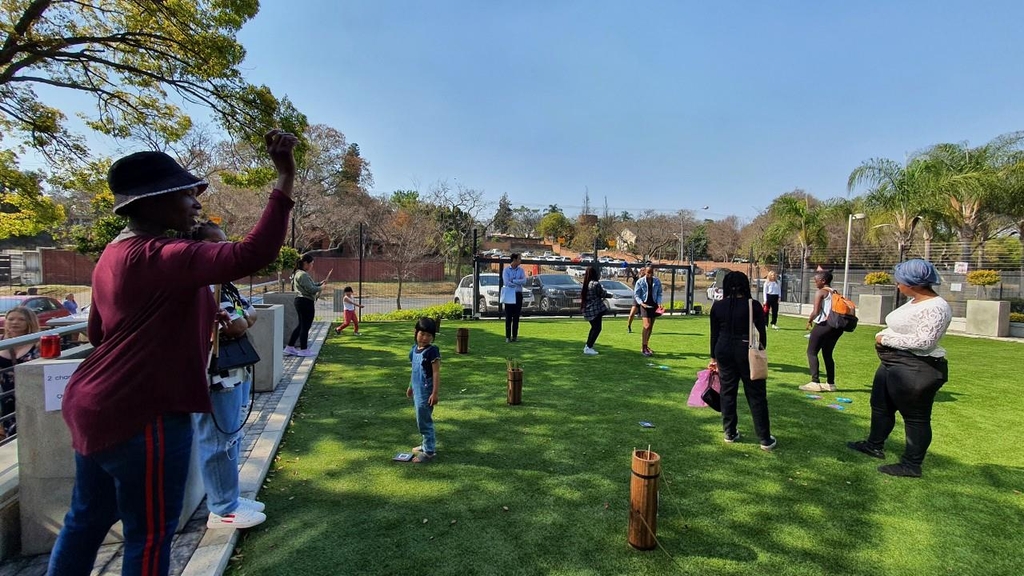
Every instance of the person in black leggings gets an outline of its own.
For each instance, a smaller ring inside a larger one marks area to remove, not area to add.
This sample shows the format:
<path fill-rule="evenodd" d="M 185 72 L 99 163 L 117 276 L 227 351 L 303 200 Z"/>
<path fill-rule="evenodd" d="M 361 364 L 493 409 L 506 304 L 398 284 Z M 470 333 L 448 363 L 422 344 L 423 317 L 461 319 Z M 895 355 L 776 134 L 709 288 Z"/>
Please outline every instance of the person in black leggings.
<path fill-rule="evenodd" d="M 767 275 L 766 281 L 764 285 L 764 301 L 771 313 L 770 325 L 774 329 L 778 331 L 777 322 L 781 292 L 780 284 L 777 279 L 777 275 L 774 271 L 770 271 Z"/>
<path fill-rule="evenodd" d="M 308 347 L 308 335 L 314 319 L 315 311 L 315 301 L 322 290 L 323 282 L 318 283 L 314 281 L 308 272 L 313 262 L 313 257 L 307 254 L 302 256 L 297 264 L 292 278 L 293 290 L 299 293 L 294 302 L 298 318 L 298 324 L 292 333 L 284 352 L 289 355 L 308 357 L 314 354 Z M 297 342 L 299 347 L 294 347 Z"/>
<path fill-rule="evenodd" d="M 884 474 L 903 477 L 920 477 L 925 456 L 932 439 L 931 414 L 937 392 L 948 379 L 948 367 L 945 350 L 937 344 L 945 334 L 952 319 L 952 312 L 948 303 L 935 292 L 933 286 L 940 283 L 940 277 L 932 264 L 922 259 L 913 259 L 898 265 L 894 274 L 898 289 L 909 301 L 885 317 L 886 328 L 875 335 L 876 349 L 880 362 L 874 378 L 870 401 L 872 410 L 870 432 L 866 440 L 846 443 L 849 448 L 879 459 L 885 459 L 884 445 L 895 426 L 897 412 L 903 416 L 905 427 L 905 449 L 899 462 L 880 466 L 878 470 Z"/>
<path fill-rule="evenodd" d="M 815 273 L 814 280 L 817 290 L 814 299 L 814 306 L 806 326 L 810 331 L 807 353 L 811 382 L 799 387 L 800 390 L 814 392 L 833 392 L 837 390 L 835 383 L 835 365 L 833 357 L 833 350 L 844 331 L 829 326 L 826 321 L 831 308 L 831 295 L 833 291 L 830 285 L 833 278 L 831 271 L 823 270 Z M 825 366 L 826 376 L 826 383 L 820 383 L 820 372 L 818 360 L 819 351 Z"/>
<path fill-rule="evenodd" d="M 753 380 L 750 376 L 750 367 L 748 354 L 751 318 L 760 339 L 761 349 L 765 349 L 767 339 L 763 308 L 759 302 L 748 303 L 752 299 L 748 277 L 742 272 L 732 271 L 723 278 L 723 298 L 713 303 L 710 313 L 711 333 L 710 341 L 711 355 L 709 370 L 718 372 L 721 385 L 721 409 L 725 443 L 736 443 L 740 437 L 737 427 L 737 400 L 739 385 L 741 381 L 753 421 L 754 430 L 762 450 L 771 451 L 777 446 L 776 438 L 771 435 L 765 379 Z"/>

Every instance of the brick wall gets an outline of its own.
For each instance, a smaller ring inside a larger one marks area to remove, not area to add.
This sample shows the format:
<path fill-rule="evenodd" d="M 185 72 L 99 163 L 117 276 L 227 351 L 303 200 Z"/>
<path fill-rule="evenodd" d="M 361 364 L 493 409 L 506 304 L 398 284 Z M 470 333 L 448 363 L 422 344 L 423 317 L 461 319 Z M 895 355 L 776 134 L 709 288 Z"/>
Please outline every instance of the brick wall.
<path fill-rule="evenodd" d="M 73 251 L 49 248 L 39 248 L 42 275 L 41 284 L 91 285 L 91 278 L 95 263 L 88 257 Z"/>

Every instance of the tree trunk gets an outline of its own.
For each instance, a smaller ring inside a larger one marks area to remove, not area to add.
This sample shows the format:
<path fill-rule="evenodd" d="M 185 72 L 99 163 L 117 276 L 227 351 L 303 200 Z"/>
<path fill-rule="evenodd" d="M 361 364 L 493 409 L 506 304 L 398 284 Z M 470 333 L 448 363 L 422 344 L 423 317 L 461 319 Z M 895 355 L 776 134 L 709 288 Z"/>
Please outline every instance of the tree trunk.
<path fill-rule="evenodd" d="M 401 299 L 403 284 L 403 274 L 398 274 L 398 286 L 396 300 L 396 308 L 401 311 L 402 308 L 401 303 Z"/>

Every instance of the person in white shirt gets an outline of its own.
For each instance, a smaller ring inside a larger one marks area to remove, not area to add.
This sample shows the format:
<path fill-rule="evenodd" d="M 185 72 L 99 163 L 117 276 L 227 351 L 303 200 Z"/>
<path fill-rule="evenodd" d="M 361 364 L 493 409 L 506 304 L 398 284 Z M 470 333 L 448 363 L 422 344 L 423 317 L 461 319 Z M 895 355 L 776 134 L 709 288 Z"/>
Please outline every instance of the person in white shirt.
<path fill-rule="evenodd" d="M 777 276 L 774 271 L 770 271 L 767 275 L 766 281 L 764 285 L 764 301 L 771 313 L 771 319 L 770 324 L 773 330 L 778 330 L 777 321 L 781 292 L 781 288 L 780 284 L 777 280 Z"/>
<path fill-rule="evenodd" d="M 504 307 L 506 315 L 505 330 L 506 342 L 516 342 L 518 338 L 519 323 L 523 304 L 523 288 L 527 282 L 527 276 L 521 265 L 521 256 L 517 253 L 512 253 L 510 265 L 502 271 L 503 286 L 515 290 L 515 303 L 505 303 Z"/>
<path fill-rule="evenodd" d="M 949 378 L 945 350 L 937 344 L 949 327 L 952 317 L 951 306 L 931 288 L 941 282 L 934 265 L 924 260 L 912 259 L 898 265 L 894 275 L 899 291 L 910 300 L 886 316 L 886 328 L 876 334 L 876 350 L 881 362 L 874 378 L 870 402 L 872 411 L 870 431 L 867 440 L 846 443 L 849 448 L 879 459 L 885 459 L 884 444 L 895 425 L 895 415 L 898 411 L 904 419 L 906 446 L 899 463 L 880 466 L 879 471 L 893 476 L 921 477 L 924 457 L 932 439 L 931 413 L 936 393 Z"/>

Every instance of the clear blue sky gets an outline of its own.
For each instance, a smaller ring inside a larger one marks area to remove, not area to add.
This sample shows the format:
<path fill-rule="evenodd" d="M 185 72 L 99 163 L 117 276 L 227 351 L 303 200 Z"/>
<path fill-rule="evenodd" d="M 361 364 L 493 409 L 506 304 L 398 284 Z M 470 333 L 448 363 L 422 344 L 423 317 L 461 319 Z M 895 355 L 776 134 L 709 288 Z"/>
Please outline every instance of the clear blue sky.
<path fill-rule="evenodd" d="M 1024 128 L 1024 75 L 1020 74 L 1024 1 L 694 1 L 640 2 L 529 0 L 519 2 L 264 0 L 260 14 L 240 34 L 248 53 L 245 69 L 250 82 L 267 84 L 279 95 L 287 95 L 312 121 L 341 129 L 371 163 L 377 195 L 417 187 L 422 191 L 441 178 L 482 190 L 492 203 L 506 192 L 515 206 L 543 207 L 556 202 L 569 216 L 578 213 L 586 186 L 596 208 L 606 199 L 612 211 L 711 207 L 697 215 L 753 217 L 779 194 L 800 187 L 821 198 L 844 196 L 849 172 L 865 159 L 881 156 L 903 161 L 906 154 L 939 141 L 965 141 L 978 145 L 1002 133 Z"/>

